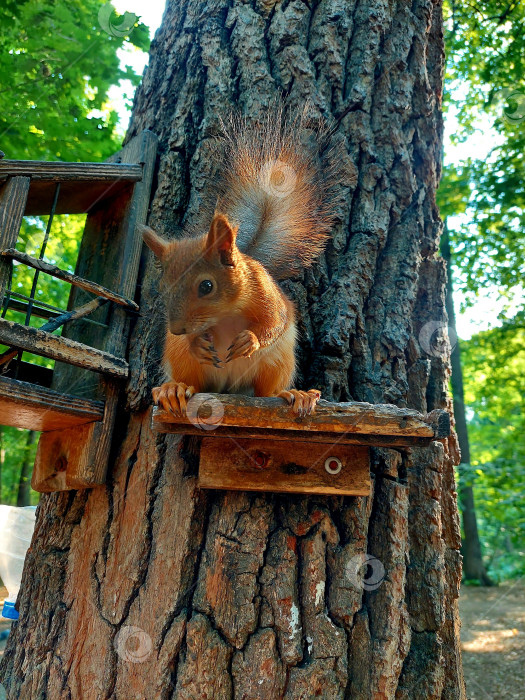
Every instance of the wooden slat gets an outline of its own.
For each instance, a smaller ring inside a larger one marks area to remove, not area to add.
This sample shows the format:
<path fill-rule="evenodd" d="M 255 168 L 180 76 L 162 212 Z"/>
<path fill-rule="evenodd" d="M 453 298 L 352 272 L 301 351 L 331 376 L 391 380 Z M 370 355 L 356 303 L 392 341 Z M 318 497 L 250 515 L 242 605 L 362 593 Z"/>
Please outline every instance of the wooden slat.
<path fill-rule="evenodd" d="M 0 376 L 0 424 L 37 431 L 52 431 L 71 427 L 102 420 L 104 409 L 104 402 L 88 400 L 69 395 L 60 394 L 47 388 Z"/>
<path fill-rule="evenodd" d="M 4 319 L 0 319 L 0 342 L 9 346 L 15 346 L 21 349 L 46 357 L 111 376 L 122 379 L 128 377 L 128 365 L 126 361 L 110 354 L 68 339 L 37 329 L 21 325 Z"/>
<path fill-rule="evenodd" d="M 248 428 L 233 426 L 219 426 L 215 429 L 208 432 L 197 426 L 190 424 L 179 426 L 167 423 L 152 421 L 152 428 L 158 433 L 173 433 L 199 436 L 226 437 L 237 439 L 263 439 L 281 441 L 299 440 L 303 442 L 314 442 L 347 445 L 364 445 L 374 447 L 421 447 L 428 446 L 435 438 L 426 437 L 381 435 L 354 433 L 337 433 L 318 431 L 301 431 L 279 430 L 263 427 Z"/>
<path fill-rule="evenodd" d="M 116 180 L 136 182 L 142 180 L 142 168 L 140 164 L 120 163 L 93 163 L 55 162 L 5 159 L 0 162 L 0 180 L 15 176 L 21 176 L 30 177 L 33 181 L 42 180 L 49 180 L 55 182 L 60 182 L 69 180 L 94 181 L 105 181 Z"/>
<path fill-rule="evenodd" d="M 56 316 L 51 320 L 41 326 L 38 330 L 52 332 L 56 330 L 64 324 L 83 318 L 88 315 L 101 306 L 108 302 L 99 296 L 90 302 L 79 308 Z M 6 351 L 0 354 L 0 366 L 7 364 L 18 354 L 18 348 L 8 348 Z"/>
<path fill-rule="evenodd" d="M 360 446 L 330 445 L 296 441 L 288 443 L 258 440 L 239 440 L 203 438 L 200 451 L 199 485 L 203 488 L 233 490 L 335 495 L 356 495 L 365 496 L 370 495 L 369 448 Z M 325 467 L 325 460 L 337 457 L 343 466 L 338 474 L 329 474 Z"/>
<path fill-rule="evenodd" d="M 73 274 L 47 262 L 30 256 L 15 249 L 10 248 L 5 250 L 0 251 L 0 255 L 7 258 L 11 258 L 42 272 L 101 297 L 138 312 L 139 307 L 135 302 L 120 295 L 101 285 Z"/>
<path fill-rule="evenodd" d="M 315 439 L 316 434 L 322 434 L 325 438 L 335 440 L 357 441 L 368 444 L 397 445 L 423 444 L 448 436 L 450 432 L 450 417 L 446 411 L 435 411 L 425 416 L 415 411 L 388 405 L 375 405 L 359 402 L 341 403 L 319 402 L 313 415 L 302 418 L 295 415 L 282 399 L 274 398 L 257 398 L 233 395 L 201 394 L 192 400 L 194 406 L 200 406 L 196 416 L 180 418 L 155 407 L 153 414 L 153 427 L 159 432 L 194 432 L 202 426 L 201 434 L 219 436 L 233 429 L 239 437 L 260 435 L 269 438 L 284 439 L 288 433 L 289 439 Z M 212 411 L 216 418 L 210 422 L 208 416 Z M 205 396 L 212 397 L 210 402 Z"/>
<path fill-rule="evenodd" d="M 30 179 L 26 177 L 15 177 L 7 181 L 0 192 L 0 250 L 6 248 L 15 247 L 17 240 L 24 213 L 30 183 Z M 0 307 L 2 306 L 5 293 L 7 286 L 11 264 L 8 260 L 0 260 Z"/>

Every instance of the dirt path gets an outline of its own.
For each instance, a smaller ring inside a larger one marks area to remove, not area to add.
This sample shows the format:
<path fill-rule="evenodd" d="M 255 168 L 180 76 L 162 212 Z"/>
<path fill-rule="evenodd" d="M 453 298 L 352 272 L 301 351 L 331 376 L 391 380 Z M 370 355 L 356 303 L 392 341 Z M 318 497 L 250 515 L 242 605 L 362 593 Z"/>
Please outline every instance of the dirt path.
<path fill-rule="evenodd" d="M 464 668 L 468 700 L 524 700 L 525 693 L 525 580 L 503 584 L 496 588 L 462 587 L 460 599 L 460 614 L 462 622 L 462 642 Z"/>

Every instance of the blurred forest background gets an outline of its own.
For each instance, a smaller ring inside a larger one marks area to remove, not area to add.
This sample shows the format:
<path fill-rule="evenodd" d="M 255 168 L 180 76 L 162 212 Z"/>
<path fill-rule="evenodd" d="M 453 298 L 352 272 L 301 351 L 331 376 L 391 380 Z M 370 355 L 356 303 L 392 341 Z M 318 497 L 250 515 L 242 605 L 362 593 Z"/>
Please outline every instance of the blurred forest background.
<path fill-rule="evenodd" d="M 443 177 L 438 197 L 444 226 L 442 252 L 449 266 L 449 337 L 453 352 L 452 390 L 463 461 L 457 471 L 464 536 L 465 576 L 469 582 L 487 585 L 525 574 L 525 298 L 524 293 L 525 199 L 525 5 L 519 2 L 458 3 L 445 1 L 445 33 L 447 52 L 444 107 L 447 130 Z M 35 0 L 5 0 L 0 7 L 0 73 L 4 78 L 0 96 L 0 147 L 10 159 L 100 161 L 119 149 L 125 127 L 124 106 L 130 108 L 133 89 L 140 80 L 139 70 L 126 63 L 126 56 L 149 51 L 150 32 L 137 16 L 130 13 L 117 14 L 101 0 L 57 0 L 51 5 Z M 34 433 L 0 426 L 0 499 L 4 504 L 25 505 L 39 502 L 29 483 L 38 439 Z M 45 259 L 73 271 L 85 216 L 55 216 Z M 482 300 L 497 305 L 488 327 L 458 342 L 454 319 L 467 312 L 475 316 Z M 44 275 L 38 281 L 35 306 L 45 309 L 45 303 L 66 309 L 70 286 Z M 26 218 L 17 248 L 38 257 L 47 221 L 43 218 Z M 22 297 L 30 294 L 34 271 L 20 265 L 14 265 L 12 289 Z M 24 323 L 24 315 L 13 305 L 0 310 L 7 319 Z M 110 98 L 113 88 L 127 84 L 129 94 L 120 93 L 120 105 Z M 24 354 L 24 359 L 51 366 L 51 361 Z M 32 317 L 31 325 L 40 326 L 43 320 Z"/>

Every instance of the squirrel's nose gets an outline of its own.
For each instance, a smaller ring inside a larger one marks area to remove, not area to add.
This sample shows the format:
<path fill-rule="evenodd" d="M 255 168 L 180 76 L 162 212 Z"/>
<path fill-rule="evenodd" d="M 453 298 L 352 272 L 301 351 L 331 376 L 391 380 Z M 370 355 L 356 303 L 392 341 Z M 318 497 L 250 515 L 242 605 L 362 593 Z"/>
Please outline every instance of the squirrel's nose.
<path fill-rule="evenodd" d="M 185 327 L 181 324 L 171 323 L 169 329 L 172 334 L 177 335 L 183 335 L 187 332 Z"/>

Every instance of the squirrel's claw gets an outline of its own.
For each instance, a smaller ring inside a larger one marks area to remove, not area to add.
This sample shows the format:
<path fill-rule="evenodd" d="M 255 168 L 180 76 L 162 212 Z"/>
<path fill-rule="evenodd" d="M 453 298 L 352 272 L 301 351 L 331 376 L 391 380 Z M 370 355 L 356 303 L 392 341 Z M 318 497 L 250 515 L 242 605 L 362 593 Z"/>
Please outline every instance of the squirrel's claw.
<path fill-rule="evenodd" d="M 254 352 L 260 348 L 260 343 L 253 331 L 245 330 L 238 334 L 230 346 L 229 345 L 227 356 L 225 362 L 227 363 L 235 359 L 243 357 L 249 358 Z"/>
<path fill-rule="evenodd" d="M 319 390 L 313 389 L 306 391 L 291 389 L 279 392 L 277 396 L 284 399 L 288 403 L 291 405 L 293 412 L 302 417 L 309 415 L 315 412 L 315 407 L 321 396 L 321 392 Z"/>
<path fill-rule="evenodd" d="M 180 382 L 169 381 L 158 387 L 153 388 L 152 393 L 154 402 L 166 411 L 172 413 L 175 417 L 185 416 L 187 408 L 187 399 L 190 399 L 195 393 L 195 388 Z"/>
<path fill-rule="evenodd" d="M 218 356 L 209 333 L 205 333 L 202 335 L 197 336 L 190 342 L 189 349 L 194 358 L 198 360 L 200 364 L 209 365 L 213 366 L 218 369 L 222 369 L 223 367 L 221 360 Z"/>

